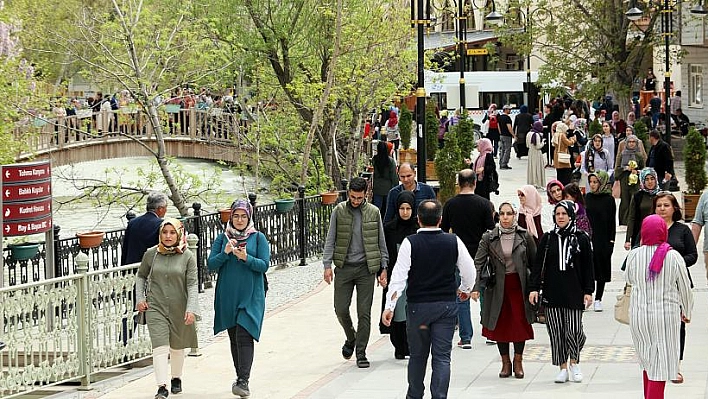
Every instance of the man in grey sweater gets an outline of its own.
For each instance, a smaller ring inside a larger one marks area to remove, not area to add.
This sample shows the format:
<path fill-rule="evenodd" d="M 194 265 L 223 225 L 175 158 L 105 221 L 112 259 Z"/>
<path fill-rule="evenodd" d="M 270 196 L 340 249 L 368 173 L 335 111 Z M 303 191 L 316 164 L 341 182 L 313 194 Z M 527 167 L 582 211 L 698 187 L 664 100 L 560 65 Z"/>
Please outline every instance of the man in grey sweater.
<path fill-rule="evenodd" d="M 346 359 L 350 359 L 356 349 L 357 366 L 362 369 L 371 366 L 366 356 L 366 349 L 370 335 L 371 321 L 371 313 L 376 275 L 379 274 L 379 283 L 385 287 L 388 256 L 380 213 L 378 208 L 365 200 L 367 183 L 365 179 L 357 177 L 352 179 L 348 192 L 348 200 L 337 205 L 333 211 L 323 253 L 324 281 L 330 284 L 334 279 L 334 301 L 335 313 L 345 332 L 346 340 L 342 348 L 342 356 Z M 349 310 L 353 293 L 355 287 L 357 292 L 357 306 L 358 326 L 354 328 Z M 333 272 L 332 266 L 333 262 L 336 267 Z"/>

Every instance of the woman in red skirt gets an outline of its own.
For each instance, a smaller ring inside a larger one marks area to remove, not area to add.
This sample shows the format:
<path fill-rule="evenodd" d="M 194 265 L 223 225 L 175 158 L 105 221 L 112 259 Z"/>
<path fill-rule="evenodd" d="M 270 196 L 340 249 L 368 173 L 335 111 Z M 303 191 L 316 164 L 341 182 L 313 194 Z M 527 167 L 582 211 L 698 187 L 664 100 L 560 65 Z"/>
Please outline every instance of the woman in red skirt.
<path fill-rule="evenodd" d="M 525 341 L 535 337 L 531 325 L 533 318 L 533 312 L 528 301 L 526 301 L 527 281 L 533 261 L 536 255 L 536 246 L 534 238 L 524 229 L 517 225 L 517 212 L 509 202 L 503 202 L 499 208 L 499 222 L 495 228 L 484 233 L 475 257 L 475 263 L 477 270 L 477 279 L 471 298 L 477 300 L 480 290 L 484 288 L 484 297 L 481 320 L 483 326 L 482 335 L 491 341 L 496 341 L 502 362 L 502 368 L 499 374 L 499 378 L 508 378 L 512 373 L 512 364 L 510 356 L 510 342 L 514 347 L 513 373 L 516 378 L 524 378 L 522 361 Z M 481 279 L 480 272 L 487 261 L 492 266 L 493 276 L 486 280 Z"/>

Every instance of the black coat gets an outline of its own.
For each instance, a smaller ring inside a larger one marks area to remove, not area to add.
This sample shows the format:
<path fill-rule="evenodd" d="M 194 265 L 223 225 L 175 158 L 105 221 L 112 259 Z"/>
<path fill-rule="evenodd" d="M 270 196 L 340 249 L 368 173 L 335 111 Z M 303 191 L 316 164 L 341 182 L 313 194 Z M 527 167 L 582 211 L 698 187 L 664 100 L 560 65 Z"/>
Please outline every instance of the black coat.
<path fill-rule="evenodd" d="M 494 159 L 493 153 L 487 153 L 486 156 L 484 166 L 484 176 L 482 180 L 477 182 L 475 188 L 475 194 L 476 194 L 488 200 L 490 199 L 490 195 L 492 183 L 496 175 L 498 179 L 498 176 L 496 170 L 496 165 Z M 473 165 L 470 166 L 474 167 Z"/>
<path fill-rule="evenodd" d="M 661 184 L 666 172 L 668 172 L 674 175 L 673 158 L 673 154 L 669 145 L 662 140 L 659 140 L 656 145 L 652 146 L 649 152 L 647 162 L 647 167 L 653 167 L 656 172 L 659 180 L 657 183 Z"/>
<path fill-rule="evenodd" d="M 593 233 L 592 238 L 595 280 L 607 282 L 611 281 L 611 263 L 615 239 L 617 222 L 616 217 L 616 205 L 615 200 L 610 193 L 589 193 L 585 195 L 586 211 Z"/>
<path fill-rule="evenodd" d="M 584 295 L 591 295 L 594 290 L 594 270 L 592 251 L 590 239 L 585 232 L 579 231 L 576 233 L 580 250 L 572 259 L 571 263 L 565 271 L 561 271 L 559 267 L 559 260 L 558 235 L 551 232 L 544 234 L 537 249 L 535 262 L 529 282 L 529 292 L 537 291 L 541 288 L 542 272 L 543 270 L 543 304 L 550 307 L 559 307 L 580 310 L 584 309 Z"/>
<path fill-rule="evenodd" d="M 131 220 L 128 224 L 124 234 L 121 257 L 121 265 L 123 265 L 141 262 L 144 254 L 147 249 L 158 244 L 159 240 L 159 228 L 163 220 L 151 211 L 144 214 Z"/>

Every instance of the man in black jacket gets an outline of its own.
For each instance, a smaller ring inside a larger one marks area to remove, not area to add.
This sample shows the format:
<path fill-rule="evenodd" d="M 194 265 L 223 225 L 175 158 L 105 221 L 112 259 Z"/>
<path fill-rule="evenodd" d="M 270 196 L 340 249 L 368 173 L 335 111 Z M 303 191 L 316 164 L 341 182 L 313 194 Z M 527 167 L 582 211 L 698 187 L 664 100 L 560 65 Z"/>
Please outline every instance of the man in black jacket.
<path fill-rule="evenodd" d="M 459 295 L 460 299 L 467 300 L 475 281 L 475 270 L 471 257 L 462 241 L 453 234 L 445 233 L 439 228 L 442 216 L 442 205 L 436 200 L 425 200 L 418 207 L 418 222 L 421 227 L 417 233 L 404 239 L 399 249 L 398 257 L 389 287 L 385 309 L 382 315 L 382 321 L 387 327 L 391 323 L 396 302 L 405 289 L 407 297 L 407 328 L 410 356 L 408 367 L 408 388 L 406 399 L 422 399 L 424 394 L 424 381 L 428 356 L 431 352 L 433 375 L 431 382 L 431 392 L 433 398 L 447 397 L 450 377 L 450 358 L 452 342 L 458 310 L 455 298 Z M 455 272 L 458 268 L 462 283 L 457 287 Z"/>
<path fill-rule="evenodd" d="M 158 244 L 159 240 L 159 228 L 167 209 L 167 198 L 165 194 L 158 192 L 154 192 L 149 194 L 147 198 L 146 213 L 129 221 L 124 234 L 123 243 L 121 253 L 121 265 L 141 262 L 144 254 L 148 248 Z"/>
<path fill-rule="evenodd" d="M 657 130 L 652 130 L 649 135 L 649 139 L 651 146 L 648 156 L 646 167 L 652 167 L 656 171 L 658 179 L 664 179 L 658 184 L 662 187 L 671 180 L 674 172 L 673 159 L 673 152 L 670 146 L 665 142 L 661 138 L 660 132 Z"/>

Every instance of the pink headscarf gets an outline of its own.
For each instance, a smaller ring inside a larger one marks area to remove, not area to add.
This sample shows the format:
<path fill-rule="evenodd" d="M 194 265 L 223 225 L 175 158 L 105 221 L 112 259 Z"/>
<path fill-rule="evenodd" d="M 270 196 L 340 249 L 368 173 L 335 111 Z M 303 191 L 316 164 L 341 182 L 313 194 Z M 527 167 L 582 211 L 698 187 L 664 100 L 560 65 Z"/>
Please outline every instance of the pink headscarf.
<path fill-rule="evenodd" d="M 492 152 L 493 148 L 492 144 L 490 140 L 486 138 L 483 138 L 477 141 L 477 146 L 479 153 L 479 155 L 475 162 L 474 168 L 475 174 L 478 168 L 484 167 L 485 162 L 486 158 L 486 155 Z M 479 181 L 484 178 L 484 173 L 479 173 L 477 180 Z"/>
<path fill-rule="evenodd" d="M 653 281 L 660 272 L 661 272 L 666 254 L 673 248 L 666 242 L 668 237 L 668 229 L 666 223 L 660 216 L 654 214 L 648 216 L 643 220 L 641 228 L 641 244 L 649 246 L 658 245 L 653 255 L 649 264 L 649 271 L 648 280 Z"/>
<path fill-rule="evenodd" d="M 556 201 L 552 196 L 551 191 L 550 189 L 555 185 L 559 186 L 563 191 L 564 187 L 564 186 L 560 181 L 553 179 L 548 182 L 546 186 L 546 191 L 548 198 L 548 200 L 549 204 L 554 205 L 560 201 Z"/>
<path fill-rule="evenodd" d="M 535 225 L 534 217 L 541 214 L 542 208 L 542 200 L 540 195 L 534 186 L 530 185 L 525 185 L 516 191 L 524 194 L 525 199 L 525 204 L 521 205 L 519 209 L 519 213 L 523 213 L 526 220 L 526 229 L 533 237 L 538 238 L 538 232 Z"/>

